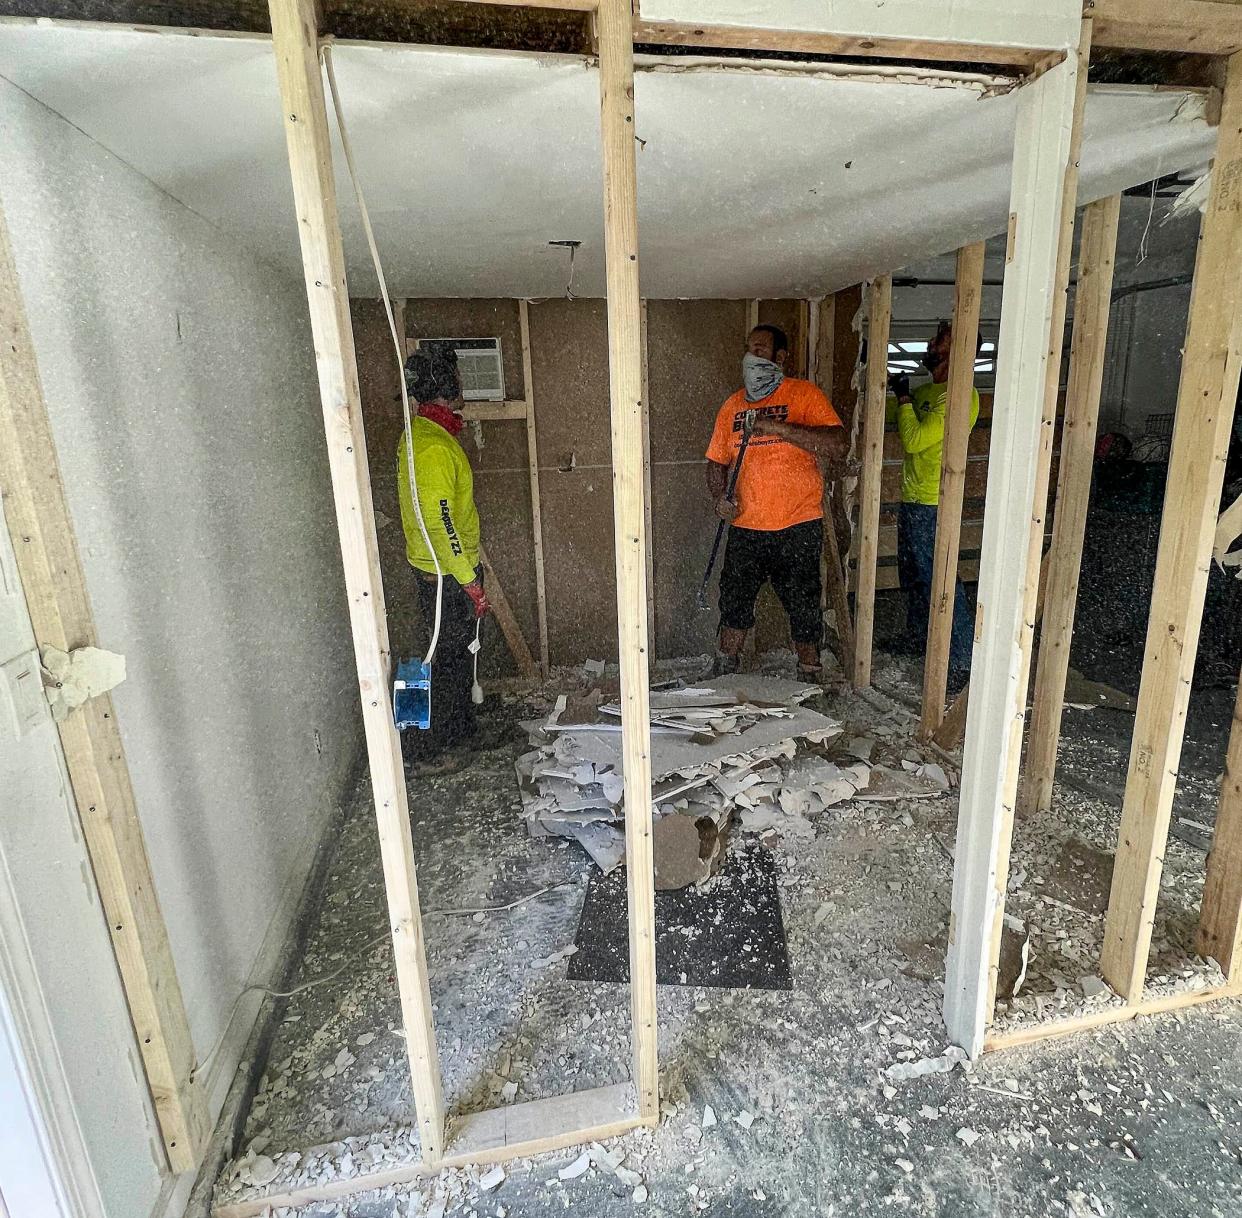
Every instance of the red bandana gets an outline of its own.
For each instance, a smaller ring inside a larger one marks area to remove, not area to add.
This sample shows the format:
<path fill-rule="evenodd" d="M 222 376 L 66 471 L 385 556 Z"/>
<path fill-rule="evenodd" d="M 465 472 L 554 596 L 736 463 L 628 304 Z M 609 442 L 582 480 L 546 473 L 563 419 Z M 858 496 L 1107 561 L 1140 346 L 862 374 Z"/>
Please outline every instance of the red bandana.
<path fill-rule="evenodd" d="M 433 402 L 420 404 L 418 412 L 420 416 L 440 425 L 451 435 L 455 437 L 460 433 L 464 425 L 464 420 L 450 408 L 442 404 Z"/>

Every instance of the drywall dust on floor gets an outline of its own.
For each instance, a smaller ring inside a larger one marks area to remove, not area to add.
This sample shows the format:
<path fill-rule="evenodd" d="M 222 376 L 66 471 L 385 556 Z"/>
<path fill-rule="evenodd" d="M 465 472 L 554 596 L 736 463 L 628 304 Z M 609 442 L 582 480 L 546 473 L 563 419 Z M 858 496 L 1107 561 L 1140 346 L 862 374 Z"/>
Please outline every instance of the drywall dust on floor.
<path fill-rule="evenodd" d="M 379 1192 L 292 1210 L 303 1218 L 405 1218 L 420 1214 L 539 1215 L 552 1214 L 915 1215 L 1227 1215 L 1242 1206 L 1242 1072 L 1238 1070 L 1242 1004 L 1232 1001 L 987 1057 L 968 1068 L 949 1053 L 939 1012 L 956 806 L 955 793 L 938 799 L 845 803 L 816 817 L 814 840 L 773 847 L 795 989 L 785 993 L 660 986 L 661 1125 L 610 1141 L 583 1159 L 581 1148 L 504 1165 L 503 1173 L 459 1169 Z M 528 838 L 512 773 L 519 719 L 548 708 L 548 700 L 485 707 L 488 740 L 466 772 L 410 783 L 422 907 L 442 911 L 503 905 L 550 885 L 560 885 L 511 911 L 426 915 L 427 944 L 446 1099 L 450 1110 L 471 1110 L 624 1080 L 628 1069 L 628 987 L 568 981 L 564 949 L 573 943 L 590 861 L 575 842 Z M 338 977 L 291 999 L 235 1163 L 221 1176 L 220 1200 L 369 1170 L 418 1156 L 373 822 L 364 786 L 344 831 L 302 980 L 345 968 Z M 1015 837 L 1013 910 L 1031 943 L 1021 997 L 1039 998 L 1046 1015 L 1090 1001 L 1078 983 L 1097 925 L 1092 901 L 1117 808 L 1067 787 L 1038 831 L 1024 822 Z M 914 720 L 902 703 L 919 689 L 916 666 L 881 659 L 876 680 L 897 702 L 830 693 L 824 709 L 887 745 L 904 748 Z M 1169 847 L 1155 969 L 1180 985 L 1176 950 L 1202 868 L 1202 852 L 1176 839 Z M 1110 710 L 1066 713 L 1076 748 L 1095 749 L 1094 774 L 1124 771 L 1125 732 Z"/>

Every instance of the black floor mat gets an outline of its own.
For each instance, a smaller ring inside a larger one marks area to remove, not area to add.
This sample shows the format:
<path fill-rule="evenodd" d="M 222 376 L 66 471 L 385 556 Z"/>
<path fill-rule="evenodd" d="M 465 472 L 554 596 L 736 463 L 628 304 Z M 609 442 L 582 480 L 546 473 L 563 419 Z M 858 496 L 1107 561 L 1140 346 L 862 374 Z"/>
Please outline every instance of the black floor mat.
<path fill-rule="evenodd" d="M 705 891 L 693 887 L 655 894 L 657 980 L 660 984 L 791 991 L 793 987 L 772 853 L 755 843 L 738 848 L 729 849 L 721 872 Z M 576 940 L 577 951 L 569 960 L 568 979 L 598 982 L 626 982 L 629 978 L 626 872 L 622 866 L 606 876 L 594 873 L 587 889 Z"/>

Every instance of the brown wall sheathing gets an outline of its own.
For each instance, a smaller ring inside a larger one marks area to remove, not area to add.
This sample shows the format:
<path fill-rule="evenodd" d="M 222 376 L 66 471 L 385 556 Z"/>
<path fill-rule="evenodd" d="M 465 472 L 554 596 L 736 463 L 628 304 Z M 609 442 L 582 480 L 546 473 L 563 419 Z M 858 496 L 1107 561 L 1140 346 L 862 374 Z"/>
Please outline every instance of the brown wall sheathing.
<path fill-rule="evenodd" d="M 587 658 L 616 659 L 616 620 L 610 423 L 605 302 L 557 298 L 529 304 L 532 373 L 539 457 L 550 655 L 553 664 L 576 664 Z M 703 455 L 719 405 L 739 386 L 748 302 L 717 300 L 654 300 L 647 303 L 657 657 L 705 654 L 714 647 L 717 614 L 697 610 L 695 598 L 717 523 L 706 492 Z M 382 311 L 374 301 L 353 301 L 353 312 L 376 509 L 387 519 L 380 529 L 380 548 L 394 654 L 412 655 L 424 638 L 404 549 L 396 498 L 395 450 L 402 430 L 395 365 Z M 539 651 L 525 423 L 506 421 L 466 426 L 461 438 L 472 464 L 485 544 L 532 653 Z M 513 300 L 407 300 L 405 329 L 410 337 L 500 337 L 508 399 L 524 398 L 518 304 Z M 485 676 L 516 673 L 500 633 L 489 622 L 480 665 Z M 760 646 L 778 645 L 789 638 L 783 615 L 768 591 L 760 608 Z M 799 301 L 763 301 L 760 317 L 798 333 Z"/>
<path fill-rule="evenodd" d="M 720 404 L 740 386 L 740 361 L 745 343 L 746 301 L 701 300 L 648 302 L 648 353 L 652 480 L 657 656 L 701 654 L 714 648 L 717 613 L 698 610 L 695 601 L 717 523 L 706 491 L 704 454 Z"/>

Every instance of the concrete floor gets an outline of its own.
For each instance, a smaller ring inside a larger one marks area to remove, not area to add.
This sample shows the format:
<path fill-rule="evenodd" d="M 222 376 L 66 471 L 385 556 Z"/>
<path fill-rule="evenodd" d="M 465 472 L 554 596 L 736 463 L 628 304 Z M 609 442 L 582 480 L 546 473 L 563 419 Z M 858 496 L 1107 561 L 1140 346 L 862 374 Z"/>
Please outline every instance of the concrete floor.
<path fill-rule="evenodd" d="M 935 1056 L 947 1048 L 938 1008 L 956 806 L 953 796 L 903 805 L 847 804 L 823 817 L 811 849 L 776 849 L 795 990 L 790 994 L 659 987 L 663 1117 L 660 1127 L 613 1141 L 649 1194 L 644 1204 L 603 1165 L 564 1182 L 557 1175 L 579 1151 L 510 1164 L 500 1187 L 480 1194 L 476 1172 L 455 1171 L 410 1186 L 295 1211 L 304 1218 L 399 1218 L 419 1214 L 629 1214 L 844 1215 L 901 1213 L 958 1218 L 975 1215 L 1237 1215 L 1242 1203 L 1242 1002 L 1227 1002 L 987 1057 L 971 1068 L 892 1084 L 883 1071 L 901 1058 Z M 488 707 L 490 745 L 462 775 L 412 783 L 410 790 L 423 909 L 452 910 L 502 904 L 550 884 L 562 885 L 509 913 L 428 915 L 426 929 L 440 1051 L 449 1110 L 467 1111 L 625 1080 L 628 1054 L 628 988 L 566 981 L 564 963 L 536 964 L 573 940 L 589 863 L 576 845 L 527 838 L 510 766 L 522 744 L 513 727 L 522 706 Z M 272 1159 L 283 1173 L 274 1185 L 334 1177 L 417 1155 L 375 834 L 364 787 L 343 830 L 301 979 L 343 972 L 291 999 L 242 1143 Z M 1075 976 L 1098 934 L 1097 912 L 1059 924 L 1039 897 L 1058 890 L 1057 855 L 1070 840 L 1104 851 L 1115 832 L 1115 806 L 1105 797 L 1124 773 L 1130 717 L 1099 710 L 1067 716 L 1066 784 L 1046 825 L 1019 827 L 1013 858 L 1041 887 L 1012 894 L 1010 907 L 1038 924 L 1029 987 L 1051 994 L 1059 970 Z M 1211 822 L 1213 780 L 1223 761 L 1229 690 L 1197 696 L 1183 795 L 1187 815 Z M 1175 971 L 1201 882 L 1203 853 L 1173 841 L 1157 939 L 1165 954 L 1155 968 Z M 876 682 L 901 697 L 912 697 L 918 670 L 884 660 Z M 843 693 L 830 699 L 828 712 L 873 729 L 880 715 Z M 910 720 L 896 708 L 886 723 L 899 736 Z M 243 1192 L 225 1169 L 219 1196 Z"/>

